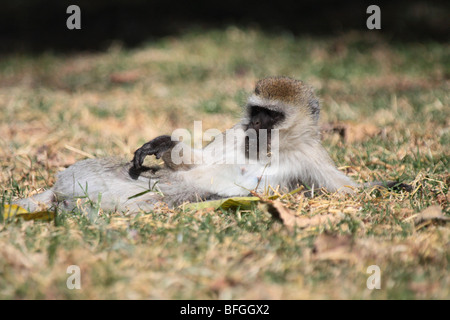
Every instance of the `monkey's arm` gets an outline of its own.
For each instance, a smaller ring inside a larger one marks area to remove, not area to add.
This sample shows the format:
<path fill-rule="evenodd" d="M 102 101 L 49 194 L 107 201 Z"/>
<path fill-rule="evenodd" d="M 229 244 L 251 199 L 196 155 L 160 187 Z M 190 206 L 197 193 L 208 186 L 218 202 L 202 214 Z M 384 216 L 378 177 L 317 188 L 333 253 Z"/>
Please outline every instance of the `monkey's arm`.
<path fill-rule="evenodd" d="M 330 192 L 353 193 L 358 184 L 339 170 L 336 167 L 333 161 L 328 154 L 319 141 L 309 141 L 311 142 L 302 144 L 298 147 L 298 151 L 293 159 L 291 164 L 286 167 L 295 167 L 295 174 L 293 174 L 301 183 L 311 188 L 318 189 L 323 188 Z M 295 162 L 300 165 L 295 166 Z"/>

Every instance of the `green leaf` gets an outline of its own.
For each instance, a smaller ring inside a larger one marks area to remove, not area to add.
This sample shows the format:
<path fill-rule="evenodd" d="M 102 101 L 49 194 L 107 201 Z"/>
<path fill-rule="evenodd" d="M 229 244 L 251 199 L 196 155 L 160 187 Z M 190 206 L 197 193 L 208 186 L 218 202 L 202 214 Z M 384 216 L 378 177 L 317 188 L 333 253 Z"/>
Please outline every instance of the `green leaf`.
<path fill-rule="evenodd" d="M 48 221 L 53 220 L 55 216 L 55 212 L 47 211 L 29 212 L 25 209 L 17 205 L 12 204 L 14 205 L 4 205 L 3 216 L 4 220 L 9 219 L 16 217 L 19 217 L 24 219 L 25 220 L 41 220 Z"/>
<path fill-rule="evenodd" d="M 199 210 L 207 208 L 222 209 L 235 209 L 239 208 L 244 210 L 248 210 L 252 208 L 252 206 L 260 201 L 260 198 L 251 196 L 247 197 L 234 197 L 223 199 L 207 201 L 192 203 L 184 205 L 185 209 L 195 210 Z M 300 187 L 280 197 L 282 198 L 288 195 L 292 195 L 302 190 L 305 187 Z M 279 195 L 273 195 L 267 198 L 270 200 L 274 200 L 279 198 Z"/>
<path fill-rule="evenodd" d="M 251 209 L 253 204 L 257 203 L 260 199 L 257 197 L 233 197 L 231 198 L 208 201 L 193 203 L 188 204 L 183 206 L 185 209 L 200 210 L 200 209 L 211 208 L 217 209 L 221 208 L 226 210 L 229 209 L 233 209 L 240 208 L 246 210 Z"/>

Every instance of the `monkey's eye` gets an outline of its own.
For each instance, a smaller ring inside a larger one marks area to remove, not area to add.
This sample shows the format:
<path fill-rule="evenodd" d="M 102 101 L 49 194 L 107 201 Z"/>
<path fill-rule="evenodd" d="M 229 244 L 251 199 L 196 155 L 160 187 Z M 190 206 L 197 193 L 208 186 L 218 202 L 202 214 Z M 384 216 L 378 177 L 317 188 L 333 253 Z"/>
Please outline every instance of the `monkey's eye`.
<path fill-rule="evenodd" d="M 262 112 L 263 108 L 259 106 L 250 106 L 250 116 L 253 117 L 257 115 L 257 114 Z"/>
<path fill-rule="evenodd" d="M 273 120 L 274 122 L 278 122 L 283 121 L 285 117 L 283 113 L 275 111 L 269 110 L 267 111 L 269 111 L 269 115 Z"/>

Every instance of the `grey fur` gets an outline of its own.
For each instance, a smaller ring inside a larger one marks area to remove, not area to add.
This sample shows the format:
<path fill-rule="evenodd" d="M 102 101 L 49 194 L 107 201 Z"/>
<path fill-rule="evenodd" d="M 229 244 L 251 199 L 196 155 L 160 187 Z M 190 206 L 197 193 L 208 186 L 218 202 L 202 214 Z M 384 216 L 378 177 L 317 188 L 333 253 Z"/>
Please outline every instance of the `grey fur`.
<path fill-rule="evenodd" d="M 81 198 L 88 199 L 95 203 L 99 201 L 101 206 L 104 210 L 127 210 L 133 212 L 141 210 L 148 211 L 153 209 L 157 203 L 166 203 L 172 207 L 187 201 L 195 201 L 217 199 L 217 195 L 204 191 L 193 186 L 182 187 L 180 179 L 170 169 L 162 167 L 144 167 L 140 170 L 134 170 L 131 163 L 118 158 L 103 158 L 99 159 L 90 159 L 79 161 L 57 175 L 57 181 L 51 189 L 29 198 L 16 201 L 15 203 L 31 211 L 36 211 L 42 205 L 49 207 L 57 207 L 70 211 L 75 208 L 77 199 Z"/>

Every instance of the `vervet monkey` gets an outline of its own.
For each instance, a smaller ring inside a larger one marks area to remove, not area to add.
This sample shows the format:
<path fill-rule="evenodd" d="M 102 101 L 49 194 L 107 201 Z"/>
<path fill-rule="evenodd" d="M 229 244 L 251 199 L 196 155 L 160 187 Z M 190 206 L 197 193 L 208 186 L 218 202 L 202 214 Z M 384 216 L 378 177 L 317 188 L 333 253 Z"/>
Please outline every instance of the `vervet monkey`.
<path fill-rule="evenodd" d="M 163 202 L 174 206 L 187 202 L 248 195 L 251 191 L 262 192 L 270 187 L 290 190 L 300 185 L 315 189 L 325 189 L 330 192 L 354 193 L 355 189 L 364 186 L 357 183 L 338 170 L 321 144 L 318 122 L 320 110 L 319 102 L 311 88 L 301 81 L 285 77 L 268 77 L 257 82 L 254 92 L 249 98 L 245 107 L 245 113 L 241 121 L 225 132 L 216 136 L 213 141 L 201 149 L 192 149 L 183 142 L 176 141 L 170 136 L 160 136 L 145 144 L 137 150 L 131 163 L 110 158 L 85 160 L 78 162 L 58 174 L 56 184 L 49 190 L 30 198 L 17 201 L 18 205 L 35 211 L 39 202 L 49 206 L 59 205 L 68 209 L 73 208 L 77 197 L 87 197 L 93 201 L 100 198 L 102 208 L 106 210 L 128 210 L 134 212 L 141 210 L 151 210 L 157 202 Z M 164 160 L 164 166 L 148 167 L 143 166 L 144 157 L 153 155 Z M 373 185 L 383 185 L 376 181 Z"/>

